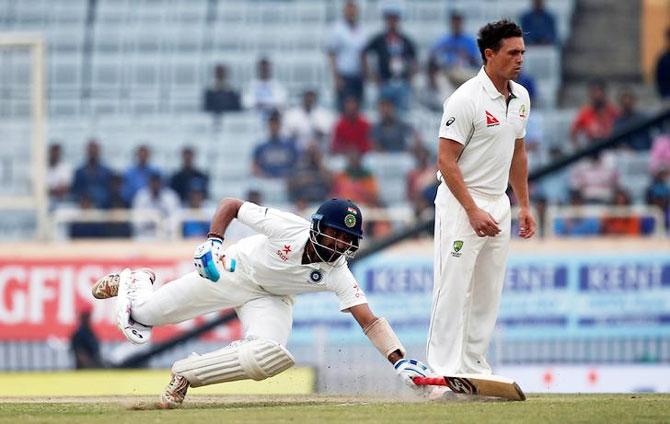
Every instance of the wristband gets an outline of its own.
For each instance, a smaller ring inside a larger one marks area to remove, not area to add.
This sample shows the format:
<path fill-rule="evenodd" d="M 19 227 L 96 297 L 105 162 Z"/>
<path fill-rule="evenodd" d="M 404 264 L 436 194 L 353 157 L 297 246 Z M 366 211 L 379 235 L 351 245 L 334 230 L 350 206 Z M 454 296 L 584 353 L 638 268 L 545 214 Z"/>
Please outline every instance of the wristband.
<path fill-rule="evenodd" d="M 222 243 L 224 239 L 225 238 L 221 235 L 215 232 L 210 232 L 207 234 L 207 238 L 210 239 L 217 239 Z"/>

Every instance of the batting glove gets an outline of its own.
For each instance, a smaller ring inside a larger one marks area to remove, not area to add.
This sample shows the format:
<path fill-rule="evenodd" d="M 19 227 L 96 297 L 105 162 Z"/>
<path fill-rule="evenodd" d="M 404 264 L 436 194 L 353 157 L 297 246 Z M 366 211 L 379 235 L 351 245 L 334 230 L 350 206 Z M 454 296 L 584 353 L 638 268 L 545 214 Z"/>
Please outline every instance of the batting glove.
<path fill-rule="evenodd" d="M 397 361 L 394 365 L 394 367 L 398 375 L 406 385 L 419 394 L 422 395 L 426 394 L 426 386 L 417 386 L 412 379 L 414 377 L 424 377 L 432 373 L 428 367 L 428 366 L 417 360 L 404 358 Z"/>
<path fill-rule="evenodd" d="M 218 238 L 209 238 L 209 239 L 197 247 L 194 254 L 194 265 L 199 275 L 204 278 L 216 282 L 219 280 L 221 273 L 222 265 L 221 261 L 222 251 L 222 244 L 223 240 Z"/>

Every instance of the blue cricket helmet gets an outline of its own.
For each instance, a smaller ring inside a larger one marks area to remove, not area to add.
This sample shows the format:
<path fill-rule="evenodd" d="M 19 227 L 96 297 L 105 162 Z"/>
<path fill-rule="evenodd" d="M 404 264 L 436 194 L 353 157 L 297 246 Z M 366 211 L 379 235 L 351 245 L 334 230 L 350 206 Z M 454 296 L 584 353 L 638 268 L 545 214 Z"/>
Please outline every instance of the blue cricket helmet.
<path fill-rule="evenodd" d="M 323 203 L 312 216 L 312 222 L 310 232 L 310 239 L 319 258 L 324 262 L 332 262 L 338 259 L 342 255 L 348 258 L 352 258 L 358 249 L 360 240 L 363 236 L 362 226 L 363 222 L 361 212 L 357 205 L 350 200 L 338 199 L 332 199 Z M 353 240 L 349 241 L 344 241 L 331 236 L 324 233 L 324 228 L 328 227 L 337 230 L 342 233 L 352 236 Z M 341 247 L 333 247 L 332 241 L 336 241 Z"/>
<path fill-rule="evenodd" d="M 350 200 L 338 199 L 334 198 L 321 204 L 317 210 L 312 216 L 312 228 L 316 230 L 320 226 L 330 227 L 351 235 L 359 239 L 363 237 L 362 225 L 363 221 L 362 214 L 358 206 Z"/>

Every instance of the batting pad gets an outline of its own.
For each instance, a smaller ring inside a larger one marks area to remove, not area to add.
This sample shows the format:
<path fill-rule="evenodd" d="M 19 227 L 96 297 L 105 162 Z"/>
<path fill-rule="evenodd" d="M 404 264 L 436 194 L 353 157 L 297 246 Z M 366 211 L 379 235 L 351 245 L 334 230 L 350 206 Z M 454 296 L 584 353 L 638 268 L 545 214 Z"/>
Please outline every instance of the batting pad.
<path fill-rule="evenodd" d="M 281 345 L 273 341 L 265 339 L 251 339 L 234 343 L 222 349 L 202 355 L 194 355 L 182 360 L 175 362 L 172 368 L 172 372 L 183 376 L 187 379 L 192 387 L 196 387 L 218 383 L 249 379 L 259 381 L 273 376 L 293 366 L 295 362 L 291 354 Z"/>

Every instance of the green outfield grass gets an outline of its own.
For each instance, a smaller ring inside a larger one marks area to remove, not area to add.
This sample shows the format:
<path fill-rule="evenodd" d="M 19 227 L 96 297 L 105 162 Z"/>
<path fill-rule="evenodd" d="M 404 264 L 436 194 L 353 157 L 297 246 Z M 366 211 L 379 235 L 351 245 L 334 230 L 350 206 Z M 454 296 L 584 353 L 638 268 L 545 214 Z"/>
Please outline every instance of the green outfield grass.
<path fill-rule="evenodd" d="M 632 423 L 670 423 L 670 394 L 604 394 L 600 395 L 530 395 L 526 402 L 470 402 L 456 401 L 434 402 L 395 402 L 391 400 L 360 397 L 326 397 L 313 395 L 295 396 L 192 396 L 181 410 L 153 410 L 153 397 L 81 398 L 55 398 L 5 399 L 0 402 L 0 423 L 134 423 L 178 423 L 182 424 L 271 422 L 320 423 L 342 422 L 347 423 L 371 422 L 390 423 L 408 422 L 423 424 L 435 422 L 464 423 L 542 423 L 605 423 L 609 424 Z"/>

